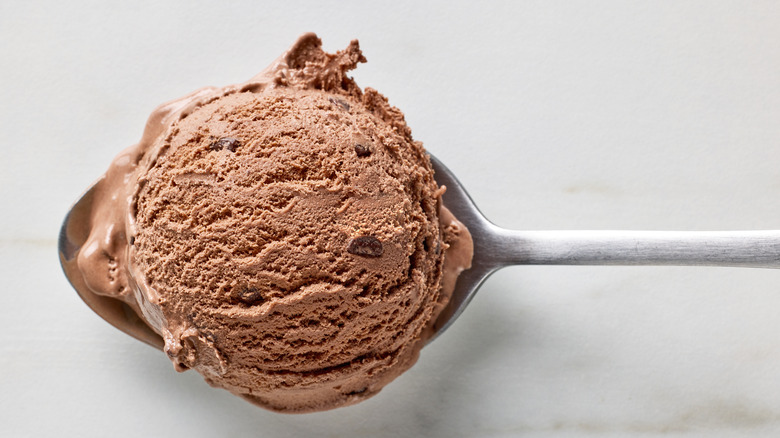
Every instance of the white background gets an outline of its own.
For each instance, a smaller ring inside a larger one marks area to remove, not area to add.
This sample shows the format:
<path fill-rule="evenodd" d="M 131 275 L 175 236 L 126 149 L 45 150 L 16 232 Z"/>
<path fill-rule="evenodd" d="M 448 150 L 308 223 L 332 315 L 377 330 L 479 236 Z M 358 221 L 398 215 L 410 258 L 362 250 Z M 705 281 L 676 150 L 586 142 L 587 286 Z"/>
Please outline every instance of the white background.
<path fill-rule="evenodd" d="M 146 117 L 156 105 L 204 86 L 242 82 L 263 68 L 305 31 L 317 31 L 332 52 L 358 37 L 368 61 L 353 74 L 360 85 L 377 88 L 404 111 L 416 137 L 459 176 L 485 214 L 499 225 L 520 229 L 780 229 L 780 4 L 772 1 L 577 2 L 563 1 L 490 2 L 237 2 L 53 1 L 3 1 L 0 5 L 0 415 L 0 436 L 168 436 L 303 437 L 322 436 L 539 437 L 600 436 L 762 437 L 780 434 L 780 271 L 724 268 L 517 267 L 491 277 L 458 323 L 424 351 L 417 365 L 371 400 L 352 407 L 310 415 L 281 415 L 265 411 L 206 384 L 196 372 L 176 374 L 166 356 L 117 331 L 91 312 L 68 285 L 58 266 L 55 235 L 70 204 L 103 172 L 114 155 L 139 139 Z"/>

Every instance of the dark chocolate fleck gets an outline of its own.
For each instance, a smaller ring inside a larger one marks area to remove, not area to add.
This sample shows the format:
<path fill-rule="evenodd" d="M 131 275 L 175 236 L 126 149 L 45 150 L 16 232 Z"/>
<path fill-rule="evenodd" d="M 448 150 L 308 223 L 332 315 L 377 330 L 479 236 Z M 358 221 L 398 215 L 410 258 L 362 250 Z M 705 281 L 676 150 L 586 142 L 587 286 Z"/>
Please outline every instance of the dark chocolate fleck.
<path fill-rule="evenodd" d="M 217 341 L 217 337 L 214 333 L 210 331 L 206 331 L 201 329 L 201 334 L 203 334 L 207 340 L 213 343 L 215 343 Z"/>
<path fill-rule="evenodd" d="M 246 304 L 257 304 L 261 303 L 265 301 L 258 289 L 254 287 L 244 287 L 239 290 L 238 295 L 239 300 Z"/>
<path fill-rule="evenodd" d="M 347 247 L 347 251 L 352 254 L 369 257 L 380 257 L 383 253 L 383 247 L 380 240 L 373 236 L 362 236 L 350 239 Z"/>
<path fill-rule="evenodd" d="M 209 150 L 216 151 L 226 149 L 232 152 L 235 152 L 237 148 L 241 146 L 241 142 L 237 139 L 232 137 L 224 137 L 212 142 L 209 146 Z"/>
<path fill-rule="evenodd" d="M 331 103 L 343 109 L 344 110 L 349 111 L 350 109 L 350 105 L 345 101 L 341 99 L 330 97 L 329 100 Z"/>
<path fill-rule="evenodd" d="M 356 153 L 358 157 L 365 157 L 370 155 L 371 154 L 371 150 L 366 146 L 362 144 L 356 144 L 354 147 Z"/>

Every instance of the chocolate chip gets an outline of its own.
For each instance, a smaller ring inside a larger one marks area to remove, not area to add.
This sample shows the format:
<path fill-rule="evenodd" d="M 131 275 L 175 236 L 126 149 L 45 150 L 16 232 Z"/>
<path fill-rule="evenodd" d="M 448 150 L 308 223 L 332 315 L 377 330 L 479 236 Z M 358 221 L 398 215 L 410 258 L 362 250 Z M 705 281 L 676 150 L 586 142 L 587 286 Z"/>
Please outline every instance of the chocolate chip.
<path fill-rule="evenodd" d="M 254 287 L 242 287 L 238 292 L 238 299 L 246 304 L 257 304 L 261 303 L 265 301 L 258 289 Z"/>
<path fill-rule="evenodd" d="M 135 243 L 135 236 L 131 236 L 129 242 L 130 245 L 134 245 Z"/>
<path fill-rule="evenodd" d="M 232 137 L 224 137 L 212 142 L 209 146 L 209 150 L 216 151 L 226 149 L 232 152 L 235 152 L 237 148 L 241 146 L 241 142 L 237 139 Z"/>
<path fill-rule="evenodd" d="M 213 343 L 215 343 L 216 342 L 218 338 L 217 337 L 214 333 L 209 331 L 201 330 L 201 334 L 209 341 Z"/>
<path fill-rule="evenodd" d="M 356 144 L 354 147 L 356 153 L 358 157 L 365 157 L 370 155 L 371 154 L 371 150 L 366 146 L 362 144 Z"/>
<path fill-rule="evenodd" d="M 383 247 L 380 240 L 373 236 L 362 236 L 350 239 L 347 247 L 347 251 L 352 254 L 369 257 L 380 257 L 383 253 Z"/>
<path fill-rule="evenodd" d="M 343 109 L 344 110 L 349 111 L 350 109 L 350 105 L 345 101 L 341 99 L 330 97 L 329 100 L 331 103 Z"/>

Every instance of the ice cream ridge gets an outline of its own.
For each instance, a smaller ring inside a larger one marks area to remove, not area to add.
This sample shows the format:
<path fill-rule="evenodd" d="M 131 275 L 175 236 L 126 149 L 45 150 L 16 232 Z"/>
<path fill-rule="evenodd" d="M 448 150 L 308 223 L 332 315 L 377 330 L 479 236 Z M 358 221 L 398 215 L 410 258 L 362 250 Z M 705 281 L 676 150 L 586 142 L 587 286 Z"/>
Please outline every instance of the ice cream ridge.
<path fill-rule="evenodd" d="M 402 113 L 372 88 L 361 89 L 346 73 L 365 60 L 356 41 L 333 55 L 323 51 L 318 36 L 306 33 L 266 70 L 244 83 L 220 88 L 205 88 L 155 109 L 138 144 L 121 153 L 98 183 L 89 222 L 89 236 L 76 258 L 86 286 L 96 294 L 122 301 L 149 328 L 178 371 L 195 369 L 213 386 L 223 388 L 264 408 L 291 413 L 325 410 L 356 403 L 371 396 L 415 363 L 439 311 L 446 305 L 459 272 L 469 267 L 473 246 L 467 229 L 442 206 L 441 196 L 446 188 L 438 186 L 428 157 L 420 142 L 414 141 Z"/>

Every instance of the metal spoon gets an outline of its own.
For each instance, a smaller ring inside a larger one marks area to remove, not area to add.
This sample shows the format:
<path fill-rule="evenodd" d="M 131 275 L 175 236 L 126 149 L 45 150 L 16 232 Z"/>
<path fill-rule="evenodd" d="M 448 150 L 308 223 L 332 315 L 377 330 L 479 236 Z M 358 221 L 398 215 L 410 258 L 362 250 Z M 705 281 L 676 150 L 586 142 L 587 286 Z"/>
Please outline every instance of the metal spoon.
<path fill-rule="evenodd" d="M 678 265 L 780 268 L 780 230 L 759 231 L 703 232 L 647 231 L 511 231 L 496 226 L 484 217 L 454 175 L 435 157 L 431 156 L 437 184 L 448 186 L 443 198 L 444 203 L 469 230 L 474 241 L 474 254 L 471 268 L 460 274 L 451 299 L 434 324 L 435 333 L 429 342 L 446 330 L 465 309 L 483 282 L 498 269 L 512 265 Z M 89 307 L 108 322 L 131 336 L 158 348 L 162 348 L 162 339 L 143 322 L 130 307 L 118 300 L 95 294 L 87 288 L 74 258 L 89 234 L 89 215 L 92 209 L 95 185 L 74 205 L 62 224 L 58 244 L 61 265 L 70 283 Z"/>
<path fill-rule="evenodd" d="M 442 311 L 434 325 L 435 334 L 430 338 L 429 343 L 446 330 L 460 316 L 485 280 L 500 268 L 515 265 L 654 265 L 780 268 L 780 230 L 746 231 L 541 231 L 513 231 L 498 227 L 485 218 L 452 172 L 437 159 L 431 156 L 436 182 L 447 187 L 443 200 L 448 209 L 466 226 L 473 238 L 474 252 L 471 268 L 461 273 L 457 280 L 450 302 Z"/>

